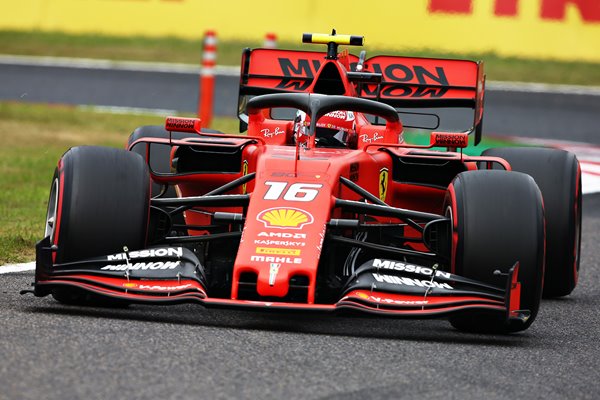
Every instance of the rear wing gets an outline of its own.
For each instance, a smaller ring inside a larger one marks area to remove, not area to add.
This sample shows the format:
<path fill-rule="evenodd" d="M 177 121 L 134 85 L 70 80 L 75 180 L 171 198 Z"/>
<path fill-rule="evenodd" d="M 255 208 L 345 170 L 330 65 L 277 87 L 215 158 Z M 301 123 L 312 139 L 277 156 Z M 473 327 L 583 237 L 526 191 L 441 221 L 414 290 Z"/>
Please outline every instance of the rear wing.
<path fill-rule="evenodd" d="M 480 142 L 482 129 L 485 76 L 483 70 L 483 62 L 462 60 L 392 56 L 375 56 L 364 61 L 358 71 L 359 57 L 349 54 L 336 59 L 345 66 L 348 72 L 346 77 L 356 87 L 356 93 L 345 93 L 385 103 L 397 108 L 430 108 L 449 107 L 472 108 L 474 112 L 473 125 L 468 132 L 475 132 L 475 144 Z M 248 97 L 262 94 L 309 91 L 322 65 L 330 61 L 324 52 L 314 52 L 272 49 L 245 49 L 242 58 L 239 94 L 238 113 L 242 122 L 248 122 L 245 108 Z"/>

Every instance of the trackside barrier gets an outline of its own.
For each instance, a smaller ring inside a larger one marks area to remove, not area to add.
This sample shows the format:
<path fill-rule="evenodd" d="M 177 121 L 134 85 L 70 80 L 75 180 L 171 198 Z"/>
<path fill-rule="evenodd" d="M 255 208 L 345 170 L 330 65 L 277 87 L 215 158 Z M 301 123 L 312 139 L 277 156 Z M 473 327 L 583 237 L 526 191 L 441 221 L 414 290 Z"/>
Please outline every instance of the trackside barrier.
<path fill-rule="evenodd" d="M 199 103 L 198 104 L 198 117 L 201 119 L 202 127 L 210 127 L 213 111 L 214 85 L 215 81 L 214 70 L 216 64 L 217 44 L 217 39 L 215 31 L 210 30 L 205 32 L 203 43 L 202 62 L 202 66 L 200 74 Z"/>
<path fill-rule="evenodd" d="M 277 46 L 277 36 L 274 32 L 270 32 L 265 35 L 265 39 L 263 45 L 264 48 L 276 48 Z"/>
<path fill-rule="evenodd" d="M 366 19 L 364 9 L 353 5 L 358 1 L 338 0 L 319 1 L 311 0 L 294 0 L 293 23 L 281 23 L 290 20 L 290 3 L 279 0 L 254 0 L 250 9 L 247 0 L 229 0 L 227 2 L 188 0 L 3 0 L 0 15 L 0 30 L 41 31 L 129 36 L 136 35 L 156 37 L 172 36 L 196 39 L 205 31 L 210 29 L 218 32 L 220 41 L 263 41 L 267 32 L 276 32 L 278 41 L 297 43 L 302 32 L 326 32 L 334 28 L 340 33 L 362 35 L 367 38 L 369 55 L 374 49 L 404 51 L 429 49 L 446 53 L 495 53 L 501 56 L 600 62 L 600 0 L 438 0 L 384 1 L 372 2 L 378 12 L 376 17 Z M 198 15 L 210 15 L 210 18 L 190 18 Z M 248 20 L 255 27 L 260 29 L 248 29 Z"/>

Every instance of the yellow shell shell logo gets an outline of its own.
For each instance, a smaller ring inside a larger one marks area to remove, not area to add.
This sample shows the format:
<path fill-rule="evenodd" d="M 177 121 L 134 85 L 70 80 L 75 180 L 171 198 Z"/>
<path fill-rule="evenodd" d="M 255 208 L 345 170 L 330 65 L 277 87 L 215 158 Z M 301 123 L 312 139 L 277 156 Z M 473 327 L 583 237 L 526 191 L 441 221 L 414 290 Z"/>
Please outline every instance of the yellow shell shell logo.
<path fill-rule="evenodd" d="M 266 227 L 288 228 L 299 229 L 308 224 L 312 223 L 314 219 L 311 214 L 303 210 L 292 208 L 270 208 L 272 209 L 265 210 L 258 215 L 257 219 L 265 224 Z"/>

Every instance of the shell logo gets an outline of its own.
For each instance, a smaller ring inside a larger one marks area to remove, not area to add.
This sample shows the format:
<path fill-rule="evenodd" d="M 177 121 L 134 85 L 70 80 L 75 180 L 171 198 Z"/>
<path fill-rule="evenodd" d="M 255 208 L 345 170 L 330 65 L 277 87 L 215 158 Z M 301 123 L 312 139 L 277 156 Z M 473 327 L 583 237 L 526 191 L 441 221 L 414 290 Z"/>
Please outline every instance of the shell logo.
<path fill-rule="evenodd" d="M 300 229 L 306 225 L 313 223 L 314 219 L 312 215 L 308 212 L 300 209 L 286 207 L 282 208 L 273 208 L 262 211 L 257 217 L 257 220 L 262 222 L 268 228 L 273 228 L 271 227 L 286 229 L 284 228 L 296 229 Z"/>

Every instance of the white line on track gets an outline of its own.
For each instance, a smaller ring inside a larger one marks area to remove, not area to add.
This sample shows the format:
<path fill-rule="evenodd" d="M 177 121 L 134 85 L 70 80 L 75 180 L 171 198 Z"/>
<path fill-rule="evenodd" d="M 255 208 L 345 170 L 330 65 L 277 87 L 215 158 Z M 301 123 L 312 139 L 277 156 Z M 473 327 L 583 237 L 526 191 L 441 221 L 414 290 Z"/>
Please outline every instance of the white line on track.
<path fill-rule="evenodd" d="M 494 91 L 519 92 L 534 93 L 560 94 L 600 96 L 600 87 L 594 86 L 571 85 L 539 83 L 521 82 L 510 82 L 490 81 L 486 81 L 486 89 Z"/>
<path fill-rule="evenodd" d="M 202 68 L 198 65 L 175 63 L 127 61 L 121 61 L 101 59 L 36 56 L 10 55 L 0 55 L 0 64 L 10 65 L 39 66 L 70 68 L 150 72 L 179 73 L 187 74 L 191 73 L 200 74 Z M 587 95 L 600 96 L 600 87 L 591 86 L 548 84 L 541 83 L 513 82 L 487 81 L 486 88 L 497 91 L 529 92 L 534 93 L 556 93 L 576 95 Z M 236 66 L 227 66 L 219 65 L 214 68 L 215 75 L 226 76 L 239 76 L 240 68 Z"/>
<path fill-rule="evenodd" d="M 16 264 L 12 264 L 1 266 L 0 267 L 0 274 L 14 273 L 18 272 L 22 272 L 31 271 L 35 270 L 35 262 L 30 262 L 26 263 Z"/>
<path fill-rule="evenodd" d="M 186 74 L 193 73 L 199 74 L 202 68 L 198 65 L 175 63 L 153 62 L 123 61 L 99 59 L 57 57 L 33 56 L 7 55 L 0 55 L 0 64 L 13 65 L 55 67 L 82 69 L 116 70 L 146 72 L 182 73 Z M 239 67 L 233 66 L 216 66 L 214 69 L 216 75 L 231 76 L 240 76 Z"/>
<path fill-rule="evenodd" d="M 101 113 L 119 114 L 142 115 L 148 115 L 161 116 L 165 117 L 171 115 L 178 115 L 181 113 L 176 110 L 147 108 L 132 107 L 110 106 L 88 105 L 79 105 L 75 108 L 82 110 Z"/>

